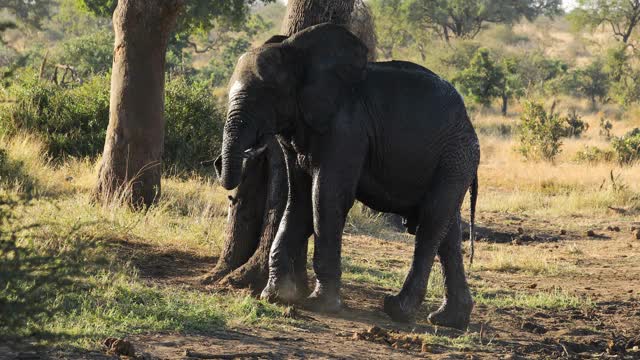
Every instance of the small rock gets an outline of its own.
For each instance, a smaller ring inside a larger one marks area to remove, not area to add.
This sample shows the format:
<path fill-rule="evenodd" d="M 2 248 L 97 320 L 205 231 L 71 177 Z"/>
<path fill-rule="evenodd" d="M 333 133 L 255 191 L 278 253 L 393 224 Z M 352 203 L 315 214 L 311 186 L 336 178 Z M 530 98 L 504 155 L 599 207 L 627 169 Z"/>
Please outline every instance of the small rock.
<path fill-rule="evenodd" d="M 518 227 L 517 229 L 517 233 L 520 234 L 524 234 L 524 229 L 522 227 Z"/>
<path fill-rule="evenodd" d="M 533 289 L 537 288 L 537 283 L 533 283 L 527 286 L 529 289 Z"/>
<path fill-rule="evenodd" d="M 287 306 L 283 311 L 282 315 L 284 318 L 297 319 L 299 316 L 298 312 L 295 307 L 291 306 Z"/>
<path fill-rule="evenodd" d="M 112 338 L 108 338 L 103 341 L 103 345 L 107 348 L 107 354 L 126 356 L 135 356 L 135 349 L 132 343 L 128 341 L 123 339 Z"/>
<path fill-rule="evenodd" d="M 381 332 L 381 328 L 375 325 L 368 329 L 368 333 L 371 334 L 376 335 L 380 333 Z"/>
<path fill-rule="evenodd" d="M 521 327 L 521 328 L 526 331 L 537 334 L 543 334 L 547 332 L 547 331 L 543 326 L 530 322 L 524 321 Z"/>
<path fill-rule="evenodd" d="M 560 235 L 566 235 L 567 233 L 567 231 L 563 229 L 564 230 L 560 230 Z"/>
<path fill-rule="evenodd" d="M 587 236 L 590 237 L 595 237 L 596 235 L 594 231 L 592 230 L 588 230 L 586 233 Z"/>

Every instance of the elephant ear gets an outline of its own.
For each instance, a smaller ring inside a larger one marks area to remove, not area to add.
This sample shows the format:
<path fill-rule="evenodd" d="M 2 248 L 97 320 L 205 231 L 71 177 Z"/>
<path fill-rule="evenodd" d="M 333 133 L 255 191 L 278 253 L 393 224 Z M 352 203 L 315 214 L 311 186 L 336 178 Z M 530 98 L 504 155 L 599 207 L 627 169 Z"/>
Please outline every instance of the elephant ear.
<path fill-rule="evenodd" d="M 325 23 L 308 28 L 294 35 L 283 42 L 284 49 L 289 46 L 295 49 L 299 55 L 295 57 L 301 62 L 300 70 L 299 102 L 304 122 L 317 132 L 325 132 L 331 127 L 332 123 L 340 108 L 352 92 L 355 85 L 364 79 L 367 60 L 367 48 L 364 43 L 343 26 Z"/>

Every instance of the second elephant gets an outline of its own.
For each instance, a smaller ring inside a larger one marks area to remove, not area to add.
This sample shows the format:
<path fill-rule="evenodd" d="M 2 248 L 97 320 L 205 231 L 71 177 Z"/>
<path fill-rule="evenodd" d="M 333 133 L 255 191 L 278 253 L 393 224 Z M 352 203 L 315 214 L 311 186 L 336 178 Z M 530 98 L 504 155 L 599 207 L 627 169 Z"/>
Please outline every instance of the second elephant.
<path fill-rule="evenodd" d="M 235 188 L 240 181 L 243 158 L 259 152 L 267 138 L 277 135 L 286 152 L 289 183 L 288 203 L 270 254 L 269 281 L 261 296 L 288 302 L 299 300 L 301 286 L 291 257 L 313 233 L 315 242 L 313 266 L 317 281 L 314 292 L 305 300 L 308 307 L 332 312 L 340 308 L 342 232 L 347 214 L 356 199 L 376 210 L 398 214 L 406 218 L 410 231 L 416 234 L 414 260 L 400 293 L 384 299 L 384 310 L 395 320 L 407 321 L 414 316 L 425 295 L 427 283 L 436 254 L 440 255 L 445 277 L 446 297 L 442 307 L 428 317 L 434 323 L 463 329 L 468 325 L 473 303 L 465 277 L 461 251 L 460 208 L 467 189 L 472 188 L 472 224 L 477 190 L 477 172 L 480 156 L 478 139 L 466 111 L 463 100 L 454 87 L 427 69 L 408 62 L 367 63 L 367 50 L 360 40 L 340 25 L 323 24 L 306 29 L 288 38 L 278 37 L 240 57 L 230 84 L 229 109 L 224 134 L 222 159 L 220 167 L 222 185 L 229 190 Z"/>

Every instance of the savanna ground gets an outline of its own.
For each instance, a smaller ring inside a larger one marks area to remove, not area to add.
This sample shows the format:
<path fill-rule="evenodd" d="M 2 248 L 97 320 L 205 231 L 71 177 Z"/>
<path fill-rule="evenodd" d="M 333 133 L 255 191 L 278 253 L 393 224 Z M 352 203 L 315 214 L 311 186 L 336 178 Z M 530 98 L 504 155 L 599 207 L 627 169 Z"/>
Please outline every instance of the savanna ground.
<path fill-rule="evenodd" d="M 96 175 L 94 162 L 70 159 L 57 165 L 46 161 L 41 143 L 33 136 L 25 135 L 1 139 L 3 196 L 15 199 L 13 220 L 3 225 L 16 230 L 17 244 L 32 251 L 23 257 L 49 256 L 63 271 L 40 271 L 50 277 L 35 291 L 29 291 L 38 280 L 18 284 L 31 311 L 11 315 L 21 326 L 0 344 L 1 358 L 117 358 L 107 353 L 101 343 L 107 337 L 127 338 L 141 358 L 181 359 L 223 354 L 262 358 L 544 358 L 640 358 L 640 242 L 631 228 L 640 226 L 640 165 L 620 167 L 612 163 L 580 164 L 572 159 L 584 144 L 601 145 L 596 123 L 603 113 L 593 113 L 585 117 L 593 126 L 581 139 L 565 140 L 563 151 L 555 162 L 525 162 L 513 149 L 516 141 L 508 129 L 516 121 L 485 110 L 474 114 L 474 121 L 481 138 L 482 152 L 476 255 L 469 277 L 476 304 L 468 332 L 430 326 L 425 318 L 442 301 L 442 278 L 438 266 L 434 267 L 427 297 L 415 324 L 392 323 L 381 310 L 382 296 L 398 290 L 408 269 L 413 250 L 412 237 L 390 230 L 381 219 L 354 207 L 345 230 L 343 260 L 345 309 L 337 314 L 325 315 L 264 303 L 241 291 L 203 287 L 198 279 L 213 266 L 221 249 L 226 210 L 226 194 L 212 178 L 176 175 L 165 178 L 162 201 L 145 213 L 135 213 L 116 201 L 104 206 L 91 203 L 91 189 Z M 616 121 L 615 133 L 640 125 L 635 117 Z"/>

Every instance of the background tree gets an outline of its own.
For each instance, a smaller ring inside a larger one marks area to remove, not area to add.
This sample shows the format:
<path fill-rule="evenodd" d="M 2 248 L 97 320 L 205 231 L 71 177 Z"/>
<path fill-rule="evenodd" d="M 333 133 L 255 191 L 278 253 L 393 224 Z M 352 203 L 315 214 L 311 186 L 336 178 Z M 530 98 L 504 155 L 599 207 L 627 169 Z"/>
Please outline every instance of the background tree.
<path fill-rule="evenodd" d="M 626 44 L 630 44 L 631 38 L 640 22 L 640 0 L 578 0 L 578 7 L 568 16 L 573 25 L 579 29 L 587 28 L 594 29 L 603 26 L 610 29 L 616 38 Z"/>
<path fill-rule="evenodd" d="M 110 119 L 95 193 L 99 198 L 107 199 L 117 194 L 122 194 L 134 204 L 148 206 L 157 199 L 161 191 L 161 177 L 164 136 L 164 83 L 167 46 L 177 23 L 177 36 L 210 27 L 214 19 L 222 16 L 235 21 L 242 20 L 247 11 L 247 3 L 243 0 L 229 0 L 225 3 L 202 1 L 119 0 L 113 14 L 113 23 L 115 34 L 114 56 L 111 83 Z M 82 0 L 84 5 L 93 12 L 104 15 L 113 9 L 114 1 Z"/>
<path fill-rule="evenodd" d="M 400 0 L 372 0 L 370 3 L 372 14 L 375 20 L 376 27 L 379 34 L 378 37 L 377 47 L 381 52 L 383 58 L 388 59 L 393 58 L 393 53 L 395 48 L 406 45 L 410 37 L 408 22 L 404 21 L 400 21 L 397 19 L 406 19 L 408 10 L 406 5 L 406 1 Z"/>
<path fill-rule="evenodd" d="M 553 16 L 561 13 L 561 0 L 498 0 L 494 1 L 474 0 L 455 0 L 451 1 L 439 0 L 410 0 L 409 10 L 414 21 L 422 23 L 422 26 L 433 29 L 447 41 L 453 36 L 460 38 L 474 38 L 484 27 L 488 23 L 502 23 L 511 24 L 517 22 L 523 17 L 532 20 L 541 15 Z"/>
<path fill-rule="evenodd" d="M 502 97 L 504 92 L 502 89 L 506 80 L 505 75 L 500 65 L 494 59 L 491 55 L 489 50 L 485 48 L 480 48 L 472 59 L 468 67 L 459 73 L 453 80 L 456 85 L 460 86 L 463 93 L 469 97 L 475 102 L 487 107 L 491 105 L 492 99 Z"/>
<path fill-rule="evenodd" d="M 567 80 L 566 85 L 569 88 L 567 92 L 574 95 L 587 97 L 591 102 L 592 109 L 596 109 L 598 99 L 602 102 L 606 101 L 608 95 L 610 84 L 609 78 L 607 74 L 604 70 L 604 66 L 602 61 L 596 60 L 583 69 L 577 69 L 570 73 Z"/>

